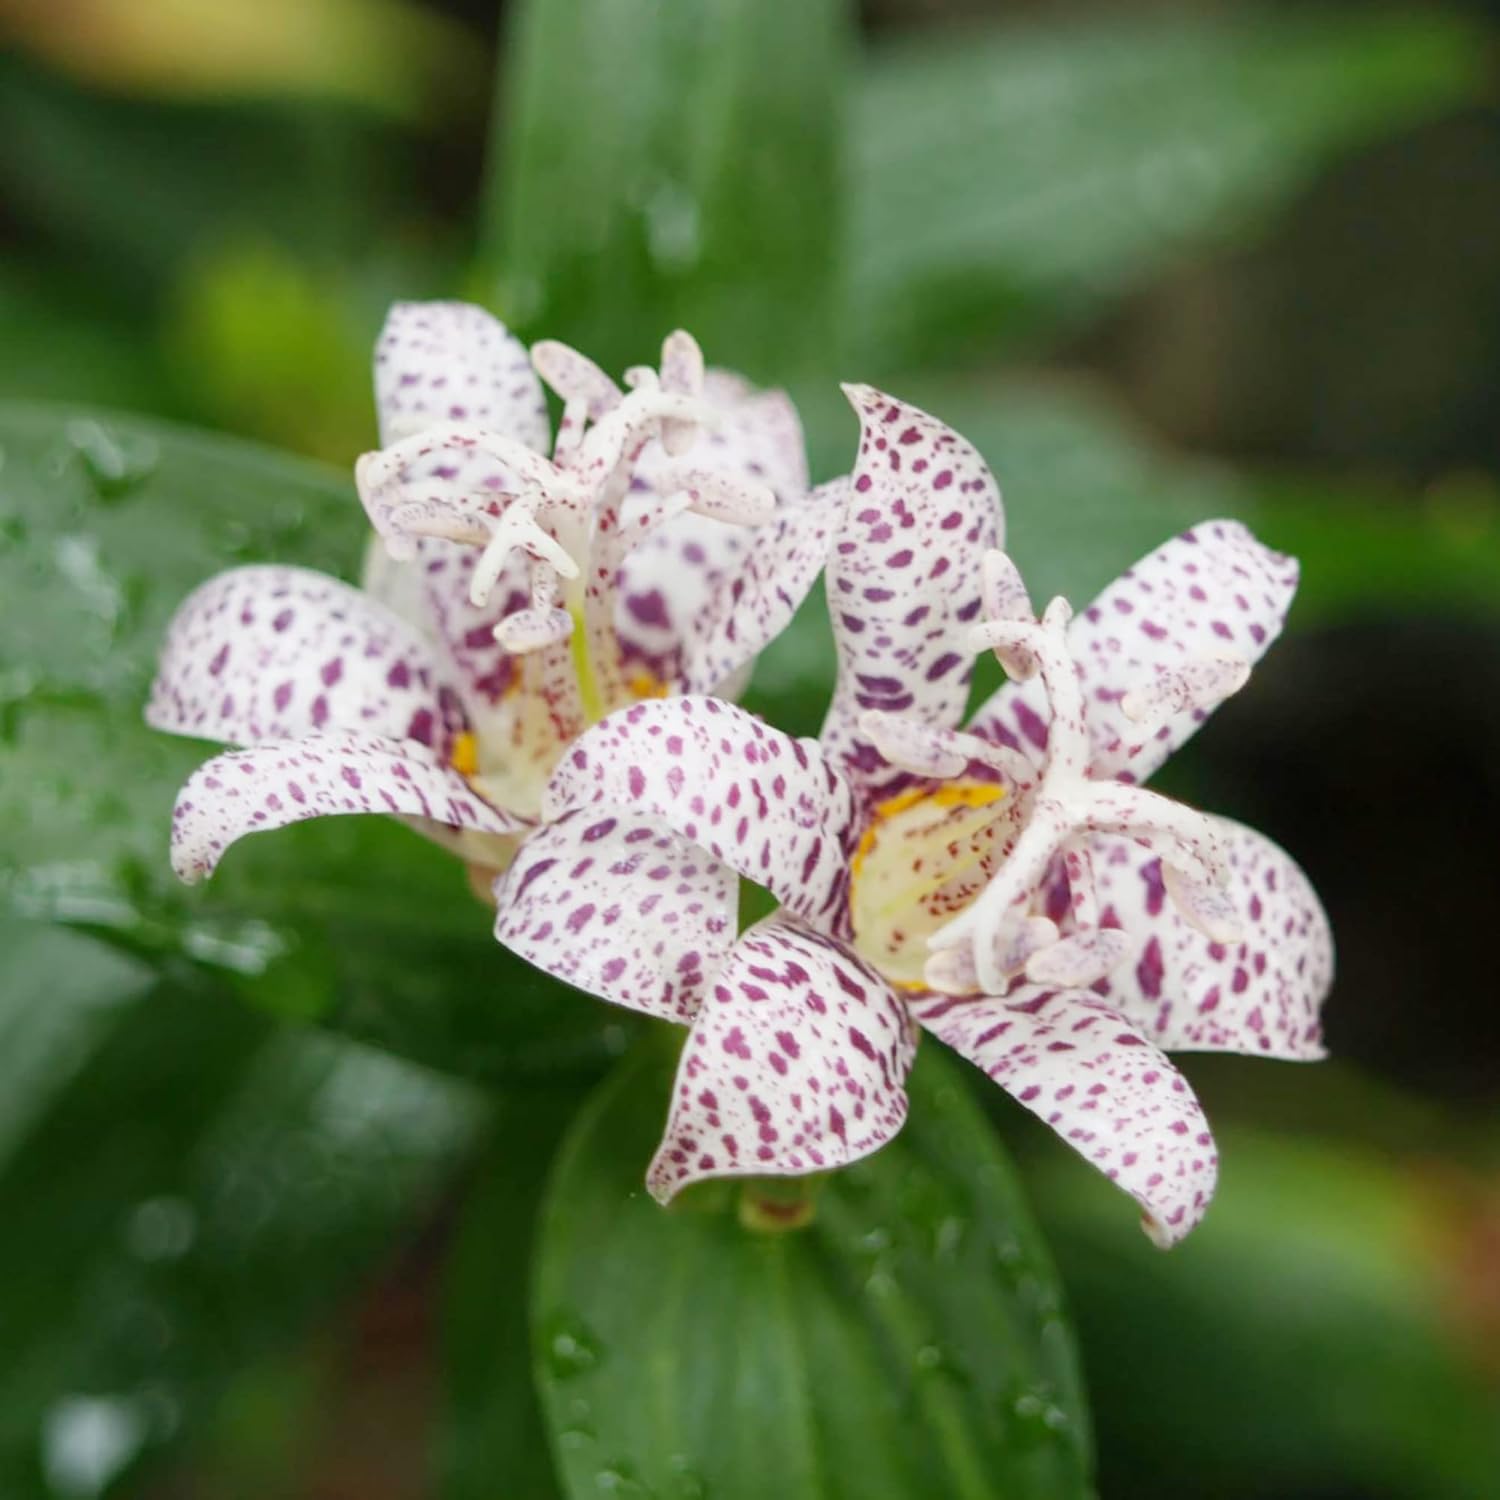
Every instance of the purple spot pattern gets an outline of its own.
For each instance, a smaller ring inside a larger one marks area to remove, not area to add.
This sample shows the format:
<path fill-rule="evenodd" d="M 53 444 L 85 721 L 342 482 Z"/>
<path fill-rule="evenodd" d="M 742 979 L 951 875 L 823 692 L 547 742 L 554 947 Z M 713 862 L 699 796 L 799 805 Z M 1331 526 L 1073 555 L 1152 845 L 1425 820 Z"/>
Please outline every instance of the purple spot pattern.
<path fill-rule="evenodd" d="M 1324 1056 L 1319 1010 L 1332 978 L 1334 956 L 1331 929 L 1309 881 L 1290 856 L 1261 834 L 1226 819 L 1216 819 L 1231 874 L 1229 893 L 1237 912 L 1243 941 L 1217 944 L 1187 922 L 1161 888 L 1160 861 L 1133 841 L 1100 835 L 1090 850 L 1103 924 L 1123 928 L 1134 945 L 1124 961 L 1094 988 L 1149 1038 L 1168 1050 L 1228 1051 L 1308 1062 Z"/>
<path fill-rule="evenodd" d="M 794 740 L 731 704 L 705 696 L 645 701 L 610 715 L 577 740 L 560 761 L 543 798 L 543 816 L 547 822 L 577 808 L 600 804 L 656 819 L 742 875 L 757 882 L 818 929 L 844 935 L 848 930 L 847 892 L 849 857 L 857 831 L 853 792 L 811 740 Z"/>
<path fill-rule="evenodd" d="M 243 835 L 281 827 L 313 817 L 346 814 L 387 814 L 419 818 L 457 829 L 502 835 L 521 833 L 528 825 L 495 809 L 473 793 L 464 778 L 420 744 L 356 734 L 328 734 L 268 744 L 220 755 L 197 769 L 180 790 L 172 817 L 171 854 L 174 871 L 186 882 L 209 876 L 226 850 Z"/>
<path fill-rule="evenodd" d="M 1092 994 L 1022 985 L 1007 997 L 958 1000 L 934 996 L 913 1002 L 913 1012 L 924 1027 L 981 1069 L 1144 1207 L 1147 1233 L 1163 1249 L 1180 1240 L 1200 1221 L 1215 1188 L 1217 1152 L 1202 1109 L 1184 1078 L 1162 1052 L 1111 1007 Z"/>
<path fill-rule="evenodd" d="M 1144 783 L 1206 718 L 1205 710 L 1181 710 L 1160 726 L 1141 725 L 1127 718 L 1119 704 L 1126 692 L 1197 657 L 1231 654 L 1255 663 L 1280 633 L 1298 581 L 1297 562 L 1263 546 L 1241 523 L 1211 520 L 1165 543 L 1118 578 L 1070 626 L 1069 639 L 1082 679 L 1094 756 L 1090 771 L 1095 778 L 1119 777 Z M 1039 680 L 1006 684 L 976 713 L 970 729 L 986 737 L 1029 750 L 1047 723 L 1050 708 Z"/>
<path fill-rule="evenodd" d="M 851 475 L 842 523 L 829 555 L 825 584 L 838 655 L 838 679 L 820 742 L 869 798 L 878 796 L 903 779 L 859 732 L 858 719 L 869 708 L 908 714 L 945 728 L 958 724 L 966 702 L 973 660 L 962 644 L 963 628 L 980 617 L 982 559 L 987 549 L 1004 544 L 999 488 L 982 458 L 966 440 L 928 414 L 866 386 L 845 388 L 861 424 L 859 453 Z"/>
<path fill-rule="evenodd" d="M 665 1137 L 647 1175 L 648 1189 L 663 1203 L 688 1184 L 705 1177 L 793 1174 L 839 1167 L 877 1150 L 898 1132 L 907 1114 L 904 1084 L 915 1054 L 915 1037 L 901 1004 L 882 979 L 841 946 L 780 912 L 744 933 L 727 964 L 713 978 L 682 1053 Z"/>
<path fill-rule="evenodd" d="M 148 723 L 163 731 L 245 745 L 342 730 L 397 739 L 417 737 L 444 754 L 465 722 L 435 651 L 407 623 L 366 594 L 316 572 L 285 566 L 250 566 L 220 574 L 198 588 L 180 607 L 169 627 L 146 712 Z"/>
<path fill-rule="evenodd" d="M 800 603 L 816 577 L 823 556 L 811 567 L 796 540 L 816 517 L 798 511 L 792 520 L 750 529 L 688 512 L 662 527 L 624 557 L 620 565 L 615 625 L 625 662 L 648 671 L 662 682 L 684 683 L 686 691 L 713 691 L 783 626 L 760 626 L 760 640 L 754 641 L 758 616 L 773 617 L 783 594 Z M 647 443 L 632 471 L 633 502 L 645 505 L 668 489 L 668 467 L 686 464 L 769 486 L 788 509 L 805 504 L 809 485 L 802 428 L 792 401 L 781 391 L 757 391 L 729 372 L 710 370 L 705 378 L 704 395 L 720 412 L 716 425 L 704 427 L 683 459 L 669 459 L 658 439 Z M 785 563 L 785 572 L 770 583 L 763 582 L 769 561 Z M 730 665 L 709 681 L 705 674 L 727 658 Z M 698 664 L 688 666 L 689 651 Z"/>
<path fill-rule="evenodd" d="M 460 420 L 514 436 L 540 452 L 549 445 L 550 427 L 544 395 L 525 346 L 483 308 L 459 302 L 413 302 L 395 304 L 388 315 L 375 350 L 375 389 L 383 447 L 437 423 Z"/>
<path fill-rule="evenodd" d="M 738 877 L 694 845 L 649 821 L 596 808 L 568 813 L 529 838 L 497 889 L 496 939 L 539 968 L 591 994 L 653 1017 L 688 1024 L 697 1012 L 707 976 L 716 972 L 728 957 L 737 933 Z"/>
<path fill-rule="evenodd" d="M 475 549 L 440 538 L 414 537 L 416 555 L 411 563 L 392 563 L 379 553 L 380 563 L 367 570 L 366 587 L 382 598 L 390 575 L 397 575 L 397 587 L 407 592 L 413 579 L 417 590 L 410 606 L 415 612 L 414 622 L 434 639 L 467 701 L 488 711 L 498 706 L 515 683 L 519 666 L 494 638 L 494 626 L 507 614 L 530 602 L 525 560 L 520 555 L 509 561 L 487 603 L 481 609 L 469 600 L 470 580 L 479 555 Z"/>
<path fill-rule="evenodd" d="M 683 690 L 689 693 L 710 693 L 748 663 L 786 628 L 823 568 L 840 513 L 844 481 L 835 481 L 802 500 L 783 502 L 780 512 L 772 521 L 753 529 L 738 559 L 721 580 L 704 608 L 695 616 L 685 638 Z"/>

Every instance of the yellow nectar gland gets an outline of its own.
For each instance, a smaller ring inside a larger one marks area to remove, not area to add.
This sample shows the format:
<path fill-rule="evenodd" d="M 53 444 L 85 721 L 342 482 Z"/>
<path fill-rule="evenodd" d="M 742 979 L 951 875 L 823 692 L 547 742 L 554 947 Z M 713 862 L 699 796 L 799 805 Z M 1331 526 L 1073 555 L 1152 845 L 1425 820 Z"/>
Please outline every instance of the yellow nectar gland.
<path fill-rule="evenodd" d="M 922 989 L 928 937 L 971 902 L 991 875 L 997 825 L 995 805 L 1006 795 L 1003 785 L 971 780 L 913 789 L 878 803 L 851 863 L 850 912 L 857 950 L 890 982 L 899 988 Z"/>
<path fill-rule="evenodd" d="M 450 764 L 458 773 L 467 778 L 475 776 L 479 769 L 478 741 L 474 733 L 466 730 L 455 736 L 450 755 Z"/>
<path fill-rule="evenodd" d="M 671 693 L 670 687 L 650 672 L 643 669 L 633 673 L 627 685 L 633 697 L 638 700 L 669 697 Z"/>

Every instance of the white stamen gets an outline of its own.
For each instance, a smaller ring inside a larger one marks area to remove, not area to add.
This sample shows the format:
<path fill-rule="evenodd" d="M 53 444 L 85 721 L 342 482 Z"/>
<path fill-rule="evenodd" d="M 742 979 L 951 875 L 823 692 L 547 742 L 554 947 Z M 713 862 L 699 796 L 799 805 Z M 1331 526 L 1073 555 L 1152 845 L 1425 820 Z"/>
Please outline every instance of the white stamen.
<path fill-rule="evenodd" d="M 1007 976 L 1000 949 L 1012 941 L 1054 858 L 1064 856 L 1074 920 L 1080 930 L 1053 953 L 1037 956 L 1026 972 L 1037 982 L 1076 986 L 1096 982 L 1125 954 L 1125 939 L 1097 926 L 1098 908 L 1086 838 L 1103 832 L 1133 839 L 1162 853 L 1165 880 L 1184 916 L 1216 941 L 1228 941 L 1235 930 L 1233 904 L 1221 892 L 1230 879 L 1216 825 L 1207 816 L 1153 793 L 1118 781 L 1095 782 L 1088 774 L 1093 752 L 1078 667 L 1066 638 L 1073 611 L 1060 596 L 1049 603 L 1040 622 L 1016 616 L 1026 606 L 1023 586 L 1005 554 L 993 553 L 986 558 L 984 598 L 992 617 L 968 632 L 973 649 L 992 649 L 1013 678 L 1040 674 L 1050 707 L 1046 763 L 1038 781 L 1028 820 L 1007 857 L 975 901 L 927 940 L 934 956 L 966 951 L 970 959 L 942 958 L 937 972 L 952 977 L 970 964 L 984 993 L 1000 993 Z M 1228 657 L 1188 664 L 1145 688 L 1140 703 L 1126 705 L 1149 714 L 1202 703 L 1240 685 L 1246 666 Z M 960 748 L 950 739 L 926 743 L 929 763 L 936 764 L 938 749 L 946 753 L 945 765 L 956 761 Z"/>
<path fill-rule="evenodd" d="M 1072 791 L 1072 803 L 1078 824 L 1092 831 L 1135 837 L 1150 846 L 1165 844 L 1173 851 L 1172 860 L 1194 879 L 1210 881 L 1221 887 L 1228 883 L 1229 874 L 1216 824 L 1205 814 L 1145 789 L 1116 782 L 1086 782 Z"/>
<path fill-rule="evenodd" d="M 979 984 L 971 946 L 964 946 L 931 953 L 924 964 L 923 978 L 926 985 L 937 993 L 958 997 L 979 993 Z"/>
<path fill-rule="evenodd" d="M 1094 928 L 1072 935 L 1034 953 L 1026 963 L 1026 977 L 1034 983 L 1063 988 L 1086 988 L 1107 976 L 1128 954 L 1131 944 L 1125 933 L 1116 928 Z"/>
<path fill-rule="evenodd" d="M 929 724 L 911 716 L 882 710 L 866 710 L 859 719 L 861 731 L 888 762 L 899 769 L 934 779 L 946 779 L 960 775 L 972 760 L 994 770 L 1015 787 L 1026 787 L 1037 780 L 1037 769 L 1024 754 L 974 735 Z"/>
<path fill-rule="evenodd" d="M 518 503 L 513 502 L 500 517 L 474 569 L 470 583 L 470 601 L 476 607 L 484 607 L 512 551 L 522 550 L 535 560 L 548 564 L 560 577 L 571 580 L 579 575 L 578 565 L 572 557 L 536 520 L 533 514 Z"/>
<path fill-rule="evenodd" d="M 664 391 L 698 397 L 703 391 L 705 368 L 701 347 L 685 330 L 677 330 L 667 336 L 662 345 L 661 362 L 661 387 Z M 664 449 L 669 456 L 679 456 L 690 450 L 696 442 L 699 429 L 697 423 L 666 419 L 661 423 L 661 440 Z"/>
<path fill-rule="evenodd" d="M 990 549 L 984 556 L 982 564 L 982 594 L 984 612 L 986 619 L 1024 621 L 1029 623 L 1035 618 L 1029 595 L 1018 569 L 1008 554 L 998 549 Z"/>
<path fill-rule="evenodd" d="M 516 611 L 500 620 L 494 627 L 494 638 L 508 652 L 519 655 L 563 642 L 570 638 L 574 627 L 573 616 L 567 611 L 555 608 L 540 609 L 533 606 Z"/>
<path fill-rule="evenodd" d="M 531 347 L 531 361 L 538 375 L 566 404 L 582 403 L 586 417 L 595 423 L 621 402 L 622 393 L 613 380 L 585 355 L 560 341 L 542 339 Z"/>
<path fill-rule="evenodd" d="M 1021 972 L 1028 964 L 1033 955 L 1056 945 L 1059 940 L 1059 930 L 1052 920 L 1043 916 L 1033 915 L 1027 917 L 1006 934 L 995 946 L 993 960 L 996 969 L 1008 979 Z"/>
<path fill-rule="evenodd" d="M 776 512 L 776 496 L 770 488 L 732 475 L 697 469 L 672 470 L 663 480 L 663 490 L 684 492 L 689 498 L 689 508 L 698 514 L 736 525 L 758 526 L 770 520 Z"/>
<path fill-rule="evenodd" d="M 1162 866 L 1163 883 L 1167 894 L 1187 922 L 1214 942 L 1228 945 L 1241 941 L 1243 937 L 1240 915 L 1234 903 L 1222 889 L 1194 880 L 1174 864 L 1164 860 Z"/>
<path fill-rule="evenodd" d="M 911 717 L 880 710 L 866 710 L 858 719 L 860 730 L 890 765 L 912 774 L 937 779 L 948 779 L 961 775 L 968 763 L 967 757 L 953 749 L 949 733 Z"/>
<path fill-rule="evenodd" d="M 1251 664 L 1241 656 L 1226 655 L 1198 658 L 1159 675 L 1149 682 L 1129 690 L 1121 700 L 1121 708 L 1126 717 L 1147 727 L 1157 727 L 1181 711 L 1210 709 L 1240 690 L 1250 678 Z"/>

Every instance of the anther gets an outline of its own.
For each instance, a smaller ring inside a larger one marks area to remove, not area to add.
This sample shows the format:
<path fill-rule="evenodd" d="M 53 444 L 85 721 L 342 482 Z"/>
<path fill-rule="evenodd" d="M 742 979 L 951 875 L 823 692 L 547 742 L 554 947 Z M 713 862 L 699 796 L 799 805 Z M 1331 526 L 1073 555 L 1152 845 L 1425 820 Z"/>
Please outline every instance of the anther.
<path fill-rule="evenodd" d="M 1212 708 L 1241 689 L 1249 679 L 1252 666 L 1241 656 L 1226 654 L 1195 659 L 1158 675 L 1150 681 L 1126 692 L 1120 705 L 1125 717 L 1150 728 L 1164 723 L 1178 712 Z"/>

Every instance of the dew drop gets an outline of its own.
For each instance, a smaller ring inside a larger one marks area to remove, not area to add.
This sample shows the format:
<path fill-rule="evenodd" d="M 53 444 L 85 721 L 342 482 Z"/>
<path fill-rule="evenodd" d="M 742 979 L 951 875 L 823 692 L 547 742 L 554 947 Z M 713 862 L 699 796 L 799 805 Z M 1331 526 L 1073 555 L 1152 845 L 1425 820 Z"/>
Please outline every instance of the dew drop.
<path fill-rule="evenodd" d="M 616 1462 L 601 1468 L 595 1475 L 595 1486 L 603 1494 L 619 1497 L 623 1500 L 648 1500 L 653 1492 L 637 1478 L 632 1465 L 624 1462 Z"/>
<path fill-rule="evenodd" d="M 709 1487 L 684 1454 L 674 1454 L 669 1461 L 671 1477 L 667 1492 L 672 1500 L 707 1500 Z"/>
<path fill-rule="evenodd" d="M 159 451 L 155 440 L 143 434 L 119 434 L 90 419 L 81 419 L 69 423 L 66 430 L 67 441 L 80 458 L 96 495 L 103 501 L 112 502 L 127 496 L 154 473 L 159 461 Z"/>
<path fill-rule="evenodd" d="M 547 1368 L 554 1378 L 561 1380 L 574 1378 L 593 1369 L 602 1358 L 602 1350 L 593 1334 L 576 1314 L 561 1311 L 548 1320 L 544 1336 L 544 1351 Z"/>

